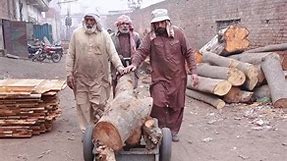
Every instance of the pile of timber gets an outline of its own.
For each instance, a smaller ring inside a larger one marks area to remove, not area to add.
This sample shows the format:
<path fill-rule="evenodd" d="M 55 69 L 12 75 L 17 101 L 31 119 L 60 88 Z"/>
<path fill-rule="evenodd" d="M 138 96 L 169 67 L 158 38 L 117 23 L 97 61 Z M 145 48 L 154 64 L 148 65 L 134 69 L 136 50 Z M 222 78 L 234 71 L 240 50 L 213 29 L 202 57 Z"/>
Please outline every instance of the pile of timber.
<path fill-rule="evenodd" d="M 53 121 L 59 116 L 61 112 L 59 108 L 59 99 L 57 93 L 61 90 L 66 86 L 65 81 L 57 80 L 30 79 L 29 79 L 8 79 L 4 80 L 0 80 L 0 138 L 3 137 L 7 138 L 8 137 L 30 137 L 44 133 L 51 130 Z"/>
<path fill-rule="evenodd" d="M 192 86 L 191 76 L 188 76 L 187 90 L 186 95 L 209 104 L 219 109 L 224 107 L 226 103 L 250 103 L 263 98 L 269 98 L 272 102 L 274 107 L 287 107 L 287 82 L 285 78 L 286 75 L 283 70 L 286 62 L 284 64 L 284 56 L 278 54 L 277 52 L 287 51 L 287 44 L 278 44 L 247 50 L 250 43 L 248 39 L 249 31 L 245 27 L 237 25 L 232 25 L 220 31 L 205 45 L 196 54 L 196 58 L 198 65 L 199 84 L 195 87 Z"/>

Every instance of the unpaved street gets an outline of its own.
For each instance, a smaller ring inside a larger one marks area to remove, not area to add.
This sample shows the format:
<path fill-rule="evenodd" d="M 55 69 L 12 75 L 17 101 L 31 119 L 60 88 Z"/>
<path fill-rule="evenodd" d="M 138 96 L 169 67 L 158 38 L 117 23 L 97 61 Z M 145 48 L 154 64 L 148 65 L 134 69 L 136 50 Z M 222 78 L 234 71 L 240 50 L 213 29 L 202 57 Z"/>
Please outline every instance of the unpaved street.
<path fill-rule="evenodd" d="M 180 143 L 173 143 L 172 156 L 172 161 L 270 161 L 284 161 L 287 157 L 287 109 L 273 109 L 268 105 L 264 105 L 256 104 L 247 106 L 243 105 L 234 106 L 230 105 L 219 111 L 203 103 L 187 98 L 183 125 L 180 134 Z M 0 161 L 83 161 L 82 154 L 81 132 L 78 127 L 73 96 L 72 91 L 67 88 L 60 93 L 62 113 L 61 117 L 54 122 L 54 126 L 51 132 L 27 139 L 0 139 Z M 0 79 L 7 78 L 37 78 L 60 79 L 65 79 L 64 60 L 57 64 L 53 63 L 43 63 L 33 62 L 26 60 L 16 60 L 0 57 Z M 138 90 L 142 93 L 147 93 L 147 84 L 141 84 Z"/>

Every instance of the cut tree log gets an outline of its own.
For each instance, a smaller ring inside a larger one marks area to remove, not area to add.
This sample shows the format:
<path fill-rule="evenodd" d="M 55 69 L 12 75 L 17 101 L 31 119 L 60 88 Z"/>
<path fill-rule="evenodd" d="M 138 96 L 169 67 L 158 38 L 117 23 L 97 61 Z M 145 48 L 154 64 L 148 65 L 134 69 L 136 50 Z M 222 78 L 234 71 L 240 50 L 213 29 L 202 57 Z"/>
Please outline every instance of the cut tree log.
<path fill-rule="evenodd" d="M 225 102 L 219 98 L 213 95 L 197 91 L 189 89 L 186 90 L 186 95 L 191 98 L 193 98 L 197 100 L 201 101 L 210 105 L 216 108 L 217 109 L 221 109 L 225 106 Z"/>
<path fill-rule="evenodd" d="M 95 156 L 94 160 L 97 161 L 116 161 L 116 159 L 115 155 L 114 150 L 98 141 L 97 141 L 93 144 L 95 144 L 95 149 L 93 149 L 94 154 L 95 152 Z"/>
<path fill-rule="evenodd" d="M 220 32 L 216 35 L 206 44 L 199 50 L 200 53 L 207 52 L 211 52 L 215 53 L 219 55 L 221 55 L 221 54 L 223 51 L 225 47 L 225 43 L 224 42 L 223 37 Z"/>
<path fill-rule="evenodd" d="M 142 135 L 142 130 L 141 128 L 137 128 L 133 130 L 130 136 L 125 142 L 125 147 L 128 148 L 132 148 L 140 144 L 140 140 Z M 137 126 L 140 127 L 140 125 Z"/>
<path fill-rule="evenodd" d="M 194 52 L 195 56 L 195 60 L 197 64 L 202 63 L 202 58 L 203 60 L 202 56 L 203 57 L 201 53 L 197 50 Z"/>
<path fill-rule="evenodd" d="M 252 98 L 255 100 L 263 98 L 270 98 L 271 100 L 271 95 L 270 90 L 268 85 L 262 85 L 264 86 L 256 87 L 254 90 L 254 92 Z"/>
<path fill-rule="evenodd" d="M 287 84 L 285 78 L 284 73 L 281 66 L 280 61 L 280 57 L 277 55 L 275 53 L 264 58 L 262 64 L 261 63 L 262 69 L 263 71 L 269 87 L 270 89 L 273 105 L 275 107 L 287 107 Z"/>
<path fill-rule="evenodd" d="M 248 47 L 250 43 L 248 39 L 247 38 L 249 34 L 249 31 L 244 27 L 237 25 L 231 25 L 226 28 L 222 30 L 219 31 L 218 34 L 213 37 L 207 44 L 203 46 L 200 50 L 201 53 L 206 51 L 215 53 L 219 55 L 229 55 L 233 53 L 238 53 L 243 51 L 248 48 Z"/>
<path fill-rule="evenodd" d="M 132 77 L 130 72 L 130 74 L 122 76 L 118 81 L 115 98 L 109 105 L 109 109 L 105 112 L 103 116 L 95 126 L 93 132 L 93 138 L 113 149 L 115 151 L 121 150 L 124 145 L 124 142 L 133 134 L 134 130 L 141 127 L 144 122 L 146 117 L 150 115 L 152 103 L 152 98 L 148 97 L 141 99 L 136 98 L 133 92 Z"/>
<path fill-rule="evenodd" d="M 258 86 L 256 87 L 263 85 L 265 83 L 266 83 L 264 74 L 261 68 L 261 65 L 255 65 L 255 66 L 257 70 L 258 76 L 257 74 L 258 82 L 256 86 Z"/>
<path fill-rule="evenodd" d="M 265 52 L 269 52 L 280 51 L 287 50 L 287 43 L 283 43 L 279 44 L 275 44 L 269 45 L 262 47 L 255 48 L 250 50 L 244 51 L 247 53 L 252 53 Z"/>
<path fill-rule="evenodd" d="M 204 52 L 203 55 L 203 62 L 209 63 L 212 64 L 219 66 L 232 68 L 236 68 L 240 70 L 245 73 L 246 77 L 247 78 L 244 86 L 249 90 L 253 90 L 256 85 L 258 81 L 258 72 L 257 68 L 253 65 L 248 63 L 241 62 L 234 59 L 229 58 L 220 56 L 211 52 Z"/>
<path fill-rule="evenodd" d="M 261 85 L 264 82 L 265 78 L 264 74 L 263 73 L 260 65 L 265 57 L 271 55 L 276 55 L 280 56 L 277 53 L 273 52 L 268 52 L 250 53 L 245 53 L 245 52 L 240 54 L 229 56 L 229 58 L 232 58 L 243 62 L 252 64 L 257 66 L 258 74 L 258 82 L 257 86 Z M 282 61 L 282 59 L 280 59 L 280 64 Z"/>
<path fill-rule="evenodd" d="M 198 76 L 199 82 L 197 86 L 195 87 L 192 86 L 192 82 L 191 77 L 192 76 L 188 75 L 187 86 L 187 88 L 192 89 L 199 91 L 205 92 L 213 94 L 220 96 L 222 96 L 228 93 L 228 92 L 231 88 L 232 87 L 231 83 L 225 80 L 219 79 L 215 79 Z"/>
<path fill-rule="evenodd" d="M 250 102 L 253 94 L 253 92 L 244 91 L 237 87 L 232 87 L 230 91 L 229 90 L 228 94 L 223 97 L 223 100 L 228 103 L 246 103 Z"/>
<path fill-rule="evenodd" d="M 154 149 L 155 149 L 160 142 L 162 138 L 162 134 L 161 130 L 158 126 L 158 120 L 150 117 L 145 122 L 142 128 L 143 130 L 143 137 L 146 143 L 145 148 L 149 150 Z"/>
<path fill-rule="evenodd" d="M 267 52 L 251 53 L 247 53 L 245 52 L 243 53 L 229 56 L 229 58 L 235 59 L 242 62 L 249 63 L 255 65 L 261 64 L 262 61 L 264 57 L 265 57 L 272 54 L 277 54 L 274 52 Z"/>
<path fill-rule="evenodd" d="M 245 82 L 246 78 L 245 74 L 241 71 L 236 68 L 232 68 L 216 66 L 212 66 L 205 63 L 202 63 L 197 66 L 197 71 L 198 75 L 205 77 L 209 77 L 210 78 L 228 80 L 232 85 L 233 86 L 239 86 L 243 84 Z"/>
<path fill-rule="evenodd" d="M 287 50 L 283 52 L 278 52 L 279 56 L 280 54 L 281 59 L 281 63 L 283 70 L 287 70 Z"/>

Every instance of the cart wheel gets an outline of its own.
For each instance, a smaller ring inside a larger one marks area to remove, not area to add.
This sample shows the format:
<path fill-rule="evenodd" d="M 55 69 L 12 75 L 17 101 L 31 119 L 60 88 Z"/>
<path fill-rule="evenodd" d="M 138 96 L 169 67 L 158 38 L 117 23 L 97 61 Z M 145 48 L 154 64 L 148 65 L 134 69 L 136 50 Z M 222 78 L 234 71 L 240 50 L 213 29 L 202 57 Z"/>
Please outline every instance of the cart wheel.
<path fill-rule="evenodd" d="M 160 155 L 159 153 L 160 159 L 158 160 L 163 161 L 169 161 L 171 160 L 171 156 L 172 142 L 172 137 L 171 132 L 169 128 L 162 128 L 162 133 L 163 135 L 160 147 Z"/>
<path fill-rule="evenodd" d="M 93 127 L 92 125 L 88 125 L 86 130 L 83 136 L 83 150 L 84 160 L 87 161 L 92 161 L 94 160 L 94 156 L 92 152 L 94 147 L 92 140 Z"/>

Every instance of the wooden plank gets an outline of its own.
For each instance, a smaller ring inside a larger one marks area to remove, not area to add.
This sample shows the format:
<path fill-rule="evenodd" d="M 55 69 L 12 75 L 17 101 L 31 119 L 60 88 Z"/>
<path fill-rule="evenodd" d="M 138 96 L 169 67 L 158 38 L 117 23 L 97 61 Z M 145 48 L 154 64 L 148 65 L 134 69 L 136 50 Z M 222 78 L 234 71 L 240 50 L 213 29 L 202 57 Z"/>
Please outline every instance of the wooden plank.
<path fill-rule="evenodd" d="M 41 99 L 41 94 L 29 94 L 31 93 L 27 94 L 15 93 L 11 93 L 9 94 L 5 94 L 1 95 L 0 93 L 0 100 L 11 99 L 19 99 L 17 98 L 22 99 L 30 99 L 34 98 L 37 99 Z"/>
<path fill-rule="evenodd" d="M 66 87 L 66 81 L 64 80 L 46 80 L 42 81 L 39 85 L 35 86 L 33 93 L 40 93 L 42 94 L 46 92 L 53 91 L 53 92 L 62 90 L 63 89 Z"/>

